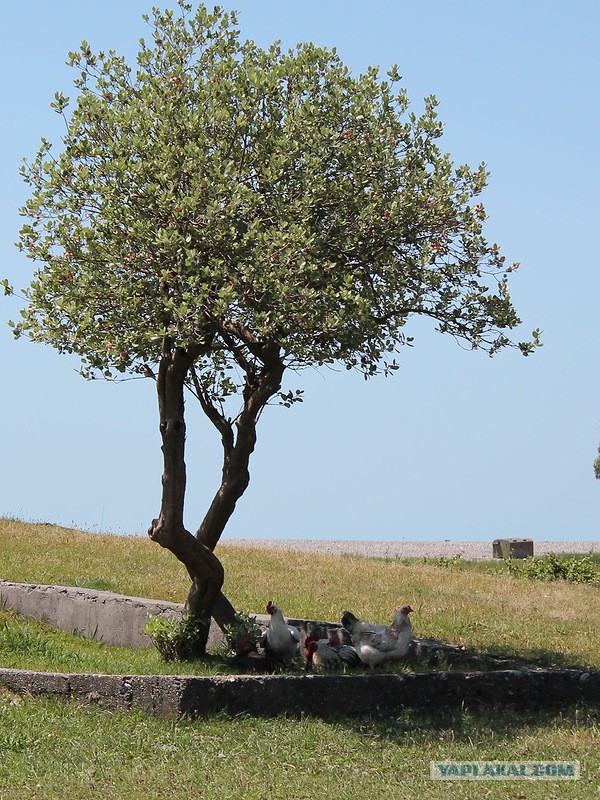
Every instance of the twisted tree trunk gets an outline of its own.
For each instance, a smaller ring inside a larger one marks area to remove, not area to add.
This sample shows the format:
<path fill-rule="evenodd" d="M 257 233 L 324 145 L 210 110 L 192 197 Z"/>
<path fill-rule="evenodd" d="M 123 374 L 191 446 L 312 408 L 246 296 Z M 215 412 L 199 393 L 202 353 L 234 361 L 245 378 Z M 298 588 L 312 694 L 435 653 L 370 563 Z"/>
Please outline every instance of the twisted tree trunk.
<path fill-rule="evenodd" d="M 157 380 L 157 389 L 163 458 L 162 499 L 159 517 L 153 521 L 148 531 L 150 538 L 173 553 L 185 566 L 192 581 L 192 588 L 188 597 L 187 610 L 205 621 L 205 634 L 203 642 L 199 642 L 198 651 L 203 652 L 205 645 L 213 607 L 219 596 L 224 576 L 223 567 L 210 548 L 185 529 L 183 516 L 186 484 L 185 449 L 184 385 L 187 374 L 198 353 L 180 348 L 171 349 L 169 340 L 165 339 Z"/>
<path fill-rule="evenodd" d="M 259 416 L 267 403 L 280 388 L 285 366 L 280 356 L 278 348 L 273 347 L 268 351 L 265 347 L 261 352 L 264 362 L 259 374 L 247 374 L 243 395 L 244 406 L 234 425 L 215 411 L 214 407 L 205 410 L 221 433 L 224 455 L 221 484 L 196 534 L 197 538 L 213 551 L 237 503 L 250 482 L 249 462 L 256 443 L 256 428 Z"/>
<path fill-rule="evenodd" d="M 285 366 L 278 346 L 272 344 L 259 346 L 252 341 L 251 346 L 262 365 L 257 373 L 252 365 L 240 356 L 238 363 L 246 372 L 246 381 L 243 394 L 244 407 L 234 424 L 219 413 L 206 395 L 193 374 L 197 395 L 206 414 L 220 432 L 224 453 L 221 483 L 205 516 L 196 533 L 197 540 L 212 551 L 217 544 L 240 498 L 250 482 L 249 462 L 256 443 L 256 426 L 261 413 L 267 403 L 280 389 Z M 222 627 L 235 621 L 235 611 L 221 592 L 213 610 L 215 621 Z"/>
<path fill-rule="evenodd" d="M 211 615 L 221 628 L 236 621 L 236 611 L 221 591 L 224 577 L 223 567 L 213 551 L 237 503 L 249 484 L 249 461 L 256 442 L 256 427 L 260 414 L 271 397 L 279 391 L 285 366 L 278 347 L 250 342 L 256 360 L 249 362 L 238 353 L 246 378 L 243 394 L 244 407 L 233 424 L 215 406 L 198 381 L 193 367 L 195 359 L 210 348 L 210 344 L 189 349 L 173 348 L 170 339 L 165 337 L 157 379 L 157 389 L 163 458 L 162 499 L 159 517 L 153 520 L 148 532 L 150 538 L 169 550 L 185 565 L 192 582 L 186 603 L 187 610 L 205 621 L 205 640 L 199 643 L 198 654 L 204 651 Z M 198 398 L 205 413 L 220 432 L 224 455 L 221 484 L 196 535 L 192 535 L 184 526 L 184 504 L 186 487 L 184 390 L 189 374 L 192 378 Z"/>

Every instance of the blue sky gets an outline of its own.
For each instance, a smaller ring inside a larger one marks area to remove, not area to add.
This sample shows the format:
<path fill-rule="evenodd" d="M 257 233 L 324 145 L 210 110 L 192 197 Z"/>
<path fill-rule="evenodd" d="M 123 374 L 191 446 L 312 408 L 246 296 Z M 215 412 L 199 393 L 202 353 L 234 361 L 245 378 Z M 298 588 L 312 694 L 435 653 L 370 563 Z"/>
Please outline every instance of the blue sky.
<path fill-rule="evenodd" d="M 240 23 L 243 36 L 266 46 L 277 37 L 290 46 L 305 39 L 336 48 L 356 73 L 375 63 L 384 71 L 396 62 L 416 111 L 425 95 L 436 94 L 446 130 L 442 143 L 458 163 L 486 163 L 492 175 L 483 199 L 488 212 L 487 237 L 501 244 L 508 261 L 522 262 L 511 282 L 513 301 L 524 323 L 518 338 L 527 338 L 534 327 L 542 328 L 544 347 L 528 360 L 508 349 L 493 358 L 464 350 L 420 320 L 409 325 L 416 345 L 402 353 L 400 370 L 391 378 L 365 382 L 360 376 L 328 370 L 293 376 L 288 386 L 305 390 L 305 403 L 292 409 L 268 408 L 261 421 L 251 483 L 223 537 L 489 540 L 503 535 L 552 540 L 597 540 L 600 527 L 600 487 L 591 470 L 600 436 L 599 332 L 596 322 L 600 283 L 598 264 L 600 76 L 600 5 L 594 0 L 510 0 L 500 3 L 386 0 L 281 2 L 238 0 Z M 77 362 L 46 347 L 14 340 L 5 322 L 18 316 L 18 301 L 0 297 L 0 433 L 2 441 L 0 515 L 119 533 L 143 533 L 159 510 L 161 459 L 154 388 L 151 381 L 87 382 L 77 374 Z M 65 66 L 66 54 L 86 38 L 94 49 L 114 48 L 133 61 L 150 2 L 107 0 L 103 3 L 33 0 L 25 6 L 12 3 L 3 13 L 0 54 L 2 75 L 0 273 L 19 288 L 28 284 L 33 265 L 13 248 L 21 222 L 17 211 L 27 194 L 18 172 L 22 156 L 32 157 L 42 135 L 60 145 L 60 120 L 48 106 L 56 89 L 72 95 L 73 72 Z M 220 447 L 212 427 L 189 402 L 187 526 L 195 530 L 220 478 Z"/>

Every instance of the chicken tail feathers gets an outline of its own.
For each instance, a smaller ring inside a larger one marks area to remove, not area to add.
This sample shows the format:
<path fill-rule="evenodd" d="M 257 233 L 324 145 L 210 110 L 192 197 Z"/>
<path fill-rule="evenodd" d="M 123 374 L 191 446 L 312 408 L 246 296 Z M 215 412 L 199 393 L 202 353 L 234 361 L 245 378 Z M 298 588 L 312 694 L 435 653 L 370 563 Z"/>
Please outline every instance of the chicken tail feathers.
<path fill-rule="evenodd" d="M 343 613 L 341 620 L 343 626 L 351 635 L 356 625 L 359 621 L 357 617 L 346 609 Z"/>
<path fill-rule="evenodd" d="M 345 665 L 353 667 L 361 665 L 361 661 L 358 653 L 354 647 L 347 645 L 343 645 L 338 649 L 338 653 L 341 660 Z"/>

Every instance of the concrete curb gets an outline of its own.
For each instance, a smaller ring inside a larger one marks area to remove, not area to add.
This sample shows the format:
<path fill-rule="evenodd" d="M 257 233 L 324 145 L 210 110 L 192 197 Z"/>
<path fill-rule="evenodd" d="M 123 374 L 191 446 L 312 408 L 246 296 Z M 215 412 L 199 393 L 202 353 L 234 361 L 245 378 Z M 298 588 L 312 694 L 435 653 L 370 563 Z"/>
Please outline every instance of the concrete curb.
<path fill-rule="evenodd" d="M 1 669 L 0 684 L 10 691 L 38 696 L 55 695 L 76 700 L 85 705 L 96 704 L 109 709 L 129 709 L 137 707 L 154 716 L 177 718 L 184 716 L 195 718 L 219 712 L 231 715 L 246 713 L 258 716 L 297 715 L 304 713 L 325 718 L 339 716 L 393 717 L 403 709 L 438 710 L 460 707 L 471 708 L 493 707 L 546 708 L 584 702 L 588 705 L 600 706 L 600 672 L 584 672 L 577 670 L 511 670 L 487 672 L 455 672 L 357 675 L 253 676 L 226 676 L 208 677 L 151 675 L 146 676 L 92 675 L 46 673 Z"/>
<path fill-rule="evenodd" d="M 27 618 L 40 620 L 69 633 L 74 632 L 110 645 L 147 648 L 152 646 L 152 641 L 143 631 L 148 616 L 171 617 L 182 617 L 185 605 L 166 601 L 122 595 L 107 591 L 78 587 L 68 587 L 56 585 L 16 583 L 0 579 L 0 608 L 12 610 Z M 209 650 L 215 650 L 225 642 L 219 626 L 212 619 L 207 646 Z M 309 625 L 318 630 L 322 627 L 341 627 L 340 623 L 320 623 L 307 620 L 289 618 L 289 622 L 305 630 Z M 257 622 L 265 628 L 270 617 L 266 614 L 256 614 Z"/>
<path fill-rule="evenodd" d="M 152 640 L 142 632 L 149 615 L 164 617 L 180 617 L 184 611 L 183 604 L 116 594 L 112 592 L 85 588 L 52 585 L 16 583 L 0 579 L 0 607 L 13 610 L 25 617 L 41 620 L 68 632 L 76 632 L 88 638 L 96 639 L 106 644 L 133 647 L 152 647 Z M 220 630 L 213 623 L 211 637 L 221 639 Z"/>

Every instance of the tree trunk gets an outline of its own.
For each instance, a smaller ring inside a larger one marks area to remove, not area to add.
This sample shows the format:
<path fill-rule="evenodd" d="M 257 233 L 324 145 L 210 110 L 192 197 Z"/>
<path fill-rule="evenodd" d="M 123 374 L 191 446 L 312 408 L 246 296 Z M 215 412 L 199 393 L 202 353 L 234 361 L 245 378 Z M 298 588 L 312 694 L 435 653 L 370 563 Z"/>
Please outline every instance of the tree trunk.
<path fill-rule="evenodd" d="M 248 486 L 250 480 L 249 463 L 256 441 L 256 420 L 246 420 L 242 428 L 239 420 L 237 426 L 238 431 L 236 444 L 231 453 L 224 460 L 221 484 L 196 534 L 197 538 L 205 545 L 213 550 L 218 542 L 228 521 L 233 513 L 237 502 Z"/>
<path fill-rule="evenodd" d="M 255 346 L 263 366 L 258 374 L 253 370 L 246 374 L 243 409 L 235 424 L 235 437 L 232 424 L 221 415 L 202 392 L 200 385 L 196 384 L 198 396 L 205 412 L 221 432 L 224 450 L 224 458 L 221 484 L 202 523 L 195 536 L 185 529 L 183 515 L 186 484 L 185 448 L 184 387 L 189 371 L 197 382 L 192 365 L 203 349 L 172 348 L 168 336 L 164 341 L 157 379 L 157 388 L 163 457 L 162 500 L 159 517 L 153 521 L 148 533 L 152 539 L 172 552 L 185 566 L 192 581 L 186 604 L 187 611 L 205 619 L 205 647 L 211 614 L 221 628 L 236 621 L 235 609 L 221 591 L 224 577 L 223 568 L 213 551 L 237 503 L 249 484 L 249 461 L 256 442 L 256 423 L 267 401 L 279 390 L 285 367 L 277 346 Z"/>
<path fill-rule="evenodd" d="M 172 552 L 185 566 L 193 583 L 187 601 L 187 610 L 205 620 L 206 636 L 198 649 L 203 652 L 213 607 L 219 596 L 224 576 L 223 567 L 213 551 L 185 529 L 183 517 L 186 482 L 185 450 L 184 382 L 188 371 L 197 353 L 191 353 L 181 348 L 171 349 L 169 341 L 165 340 L 157 380 L 157 387 L 163 458 L 162 499 L 159 517 L 153 520 L 148 532 L 150 538 Z"/>

